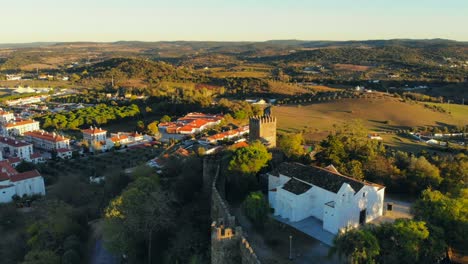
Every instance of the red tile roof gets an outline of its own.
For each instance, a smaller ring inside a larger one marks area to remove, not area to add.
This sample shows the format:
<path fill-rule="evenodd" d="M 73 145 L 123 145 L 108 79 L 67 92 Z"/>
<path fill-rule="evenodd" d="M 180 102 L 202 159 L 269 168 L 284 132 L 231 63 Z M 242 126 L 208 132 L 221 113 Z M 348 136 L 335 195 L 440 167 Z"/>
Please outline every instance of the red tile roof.
<path fill-rule="evenodd" d="M 52 142 L 59 142 L 69 140 L 69 139 L 60 135 L 54 135 L 54 134 L 43 131 L 33 131 L 31 132 L 26 132 L 25 131 L 24 136 L 29 136 L 35 138 L 37 138 Z"/>
<path fill-rule="evenodd" d="M 17 147 L 22 147 L 31 145 L 33 144 L 22 141 L 18 141 L 18 140 L 6 137 L 0 136 L 0 142 L 4 144 L 6 144 L 10 146 Z"/>
<path fill-rule="evenodd" d="M 11 112 L 5 111 L 0 111 L 0 114 L 1 116 L 6 115 L 13 114 Z"/>
<path fill-rule="evenodd" d="M 34 153 L 30 155 L 31 160 L 32 159 L 40 158 L 43 156 L 39 153 Z"/>
<path fill-rule="evenodd" d="M 18 163 L 21 162 L 21 158 L 17 157 L 12 157 L 7 159 L 10 164 Z"/>
<path fill-rule="evenodd" d="M 249 145 L 247 142 L 243 141 L 241 142 L 239 142 L 232 145 L 233 148 L 239 148 L 248 147 Z"/>
<path fill-rule="evenodd" d="M 107 131 L 100 128 L 89 128 L 91 129 L 86 129 L 82 130 L 82 133 L 86 134 L 90 134 L 92 135 L 96 134 L 107 133 Z"/>
<path fill-rule="evenodd" d="M 15 185 L 2 185 L 1 187 L 0 185 L 0 189 L 4 189 L 9 188 Z"/>
<path fill-rule="evenodd" d="M 0 182 L 3 181 L 9 180 L 10 178 L 8 175 L 8 174 L 1 172 L 0 173 Z"/>
<path fill-rule="evenodd" d="M 17 172 L 12 166 L 8 160 L 3 160 L 1 161 L 0 162 L 0 168 L 2 173 L 7 173 L 5 174 L 9 175 L 17 174 Z"/>
<path fill-rule="evenodd" d="M 61 153 L 70 152 L 71 150 L 72 149 L 64 148 L 60 148 L 56 150 L 57 153 Z"/>
<path fill-rule="evenodd" d="M 10 127 L 13 127 L 25 125 L 30 124 L 37 122 L 38 121 L 32 120 L 20 120 L 22 121 L 18 121 L 13 123 L 9 123 L 4 126 L 8 128 Z"/>
<path fill-rule="evenodd" d="M 11 176 L 11 181 L 14 182 L 20 181 L 37 177 L 41 177 L 40 173 L 36 170 L 31 170 L 33 171 L 22 172 L 24 173 L 19 173 L 15 175 Z"/>

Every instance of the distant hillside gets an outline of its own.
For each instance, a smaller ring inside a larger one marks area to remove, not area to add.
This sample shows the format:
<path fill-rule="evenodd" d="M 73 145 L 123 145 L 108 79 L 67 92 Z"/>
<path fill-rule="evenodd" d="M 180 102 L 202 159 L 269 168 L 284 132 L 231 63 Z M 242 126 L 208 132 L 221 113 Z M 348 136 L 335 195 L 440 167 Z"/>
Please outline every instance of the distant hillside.
<path fill-rule="evenodd" d="M 419 126 L 457 126 L 468 125 L 468 119 L 464 118 L 468 115 L 468 106 L 455 106 L 451 109 L 457 111 L 452 114 L 435 111 L 424 106 L 424 103 L 408 103 L 402 102 L 395 98 L 386 97 L 382 99 L 346 99 L 301 106 L 299 107 L 295 105 L 274 107 L 273 112 L 278 119 L 278 125 L 279 129 L 287 131 L 300 131 L 304 129 L 312 131 L 329 131 L 333 130 L 333 125 L 339 125 L 353 119 L 361 119 L 369 129 L 380 130 L 385 130 L 406 129 Z M 450 106 L 443 106 L 447 111 Z"/>
<path fill-rule="evenodd" d="M 163 62 L 157 62 L 136 58 L 113 58 L 105 61 L 75 69 L 72 71 L 79 72 L 87 71 L 90 77 L 99 78 L 108 78 L 113 77 L 116 79 L 120 79 L 124 78 L 129 79 L 154 79 L 152 80 L 163 79 L 167 80 L 174 79 L 189 79 L 193 77 L 193 74 L 184 68 L 176 68 L 170 64 Z"/>

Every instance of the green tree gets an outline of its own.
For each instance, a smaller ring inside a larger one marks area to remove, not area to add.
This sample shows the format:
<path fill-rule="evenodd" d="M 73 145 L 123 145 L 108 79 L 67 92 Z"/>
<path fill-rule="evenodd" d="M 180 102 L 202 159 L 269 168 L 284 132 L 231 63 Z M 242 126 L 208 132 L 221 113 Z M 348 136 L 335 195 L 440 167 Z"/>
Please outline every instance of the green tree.
<path fill-rule="evenodd" d="M 158 122 L 156 121 L 154 121 L 149 124 L 148 124 L 147 128 L 148 130 L 151 134 L 151 135 L 155 136 L 160 135 L 160 133 L 158 127 Z"/>
<path fill-rule="evenodd" d="M 356 264 L 369 263 L 376 263 L 376 258 L 380 252 L 380 247 L 378 241 L 374 235 L 369 231 L 365 229 L 361 230 L 351 230 L 343 234 L 336 236 L 333 242 L 333 246 L 330 250 L 329 255 L 337 254 L 341 257 L 346 256 L 349 263 Z"/>
<path fill-rule="evenodd" d="M 279 136 L 278 142 L 278 146 L 285 154 L 288 158 L 297 158 L 303 155 L 304 155 L 304 151 L 303 144 L 304 140 L 302 134 L 284 134 Z"/>
<path fill-rule="evenodd" d="M 421 191 L 431 186 L 436 188 L 442 181 L 442 177 L 440 177 L 440 172 L 438 168 L 434 165 L 429 162 L 424 156 L 420 156 L 419 158 L 413 157 L 410 160 L 407 172 L 406 174 L 414 189 Z"/>
<path fill-rule="evenodd" d="M 242 207 L 247 217 L 258 227 L 262 228 L 268 219 L 268 214 L 270 208 L 268 202 L 264 197 L 263 193 L 259 192 L 252 192 L 247 196 L 242 205 Z"/>
<path fill-rule="evenodd" d="M 154 236 L 160 231 L 168 229 L 171 226 L 173 210 L 171 208 L 172 198 L 165 192 L 160 189 L 157 177 L 151 176 L 139 177 L 131 184 L 129 188 L 111 202 L 105 211 L 105 221 L 104 230 L 105 244 L 111 251 L 128 254 L 131 258 L 136 258 L 136 253 L 143 244 L 146 248 L 146 257 L 148 263 L 152 263 L 152 246 Z"/>
<path fill-rule="evenodd" d="M 164 115 L 160 120 L 161 123 L 166 122 L 170 122 L 171 121 L 171 117 L 167 115 Z"/>
<path fill-rule="evenodd" d="M 266 166 L 268 161 L 272 159 L 272 154 L 268 152 L 267 148 L 259 141 L 255 141 L 249 146 L 244 148 L 240 148 L 236 149 L 232 158 L 229 163 L 229 171 L 239 172 L 243 174 L 256 174 L 262 168 Z"/>

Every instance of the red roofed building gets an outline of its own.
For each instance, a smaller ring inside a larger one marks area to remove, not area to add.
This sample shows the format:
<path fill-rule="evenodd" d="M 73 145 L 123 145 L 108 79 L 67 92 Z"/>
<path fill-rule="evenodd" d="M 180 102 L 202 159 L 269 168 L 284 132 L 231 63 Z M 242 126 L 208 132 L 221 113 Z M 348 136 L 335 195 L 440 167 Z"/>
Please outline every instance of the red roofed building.
<path fill-rule="evenodd" d="M 18 197 L 37 195 L 45 195 L 45 186 L 43 178 L 37 170 L 27 171 L 29 172 L 18 173 L 12 165 L 8 160 L 0 161 L 0 203 L 7 203 L 12 201 L 13 196 L 17 195 Z"/>
<path fill-rule="evenodd" d="M 82 130 L 83 135 L 83 139 L 84 139 L 90 142 L 98 141 L 105 142 L 107 138 L 107 131 L 100 128 L 92 127 L 92 126 L 88 129 L 86 129 Z"/>
<path fill-rule="evenodd" d="M 15 118 L 13 113 L 1 110 L 0 111 L 0 122 L 1 124 L 5 124 L 9 122 L 14 120 Z"/>
<path fill-rule="evenodd" d="M 181 118 L 174 122 L 167 122 L 161 123 L 157 126 L 163 130 L 167 133 L 173 134 L 177 133 L 182 134 L 192 134 L 200 132 L 207 128 L 211 127 L 220 123 L 223 118 L 223 115 L 212 115 L 200 113 L 190 113 L 185 116 Z"/>
<path fill-rule="evenodd" d="M 38 130 L 40 129 L 39 124 L 39 122 L 34 120 L 17 120 L 8 123 L 3 126 L 3 133 L 6 135 L 11 135 L 15 136 L 22 135 L 26 132 Z"/>
<path fill-rule="evenodd" d="M 204 144 L 214 144 L 219 141 L 226 139 L 230 139 L 238 137 L 242 137 L 241 136 L 249 133 L 249 126 L 244 126 L 239 128 L 227 131 L 210 136 L 199 140 L 199 143 Z"/>
<path fill-rule="evenodd" d="M 69 139 L 63 136 L 59 135 L 55 133 L 50 133 L 43 131 L 38 130 L 36 131 L 28 132 L 24 133 L 24 137 L 26 141 L 31 143 L 37 148 L 46 150 L 51 151 L 55 151 L 55 150 L 64 148 L 68 149 L 70 148 Z"/>
<path fill-rule="evenodd" d="M 23 159 L 27 161 L 33 161 L 31 160 L 31 156 L 33 153 L 33 145 L 30 143 L 24 141 L 20 141 L 14 138 L 12 138 L 0 136 L 0 153 L 1 151 L 3 157 L 17 157 Z"/>

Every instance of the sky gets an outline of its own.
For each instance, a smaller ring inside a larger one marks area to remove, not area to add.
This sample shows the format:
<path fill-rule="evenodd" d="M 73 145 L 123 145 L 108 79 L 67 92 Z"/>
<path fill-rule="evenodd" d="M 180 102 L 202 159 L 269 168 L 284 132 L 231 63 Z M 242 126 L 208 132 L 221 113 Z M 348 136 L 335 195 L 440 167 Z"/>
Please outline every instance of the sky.
<path fill-rule="evenodd" d="M 0 43 L 50 42 L 63 41 L 90 41 L 105 42 L 125 40 L 153 41 L 172 40 L 227 41 L 262 41 L 276 39 L 326 40 L 355 40 L 409 38 L 417 39 L 440 38 L 468 41 L 468 0 L 228 0 L 171 0 L 165 1 L 155 0 L 0 0 Z"/>

